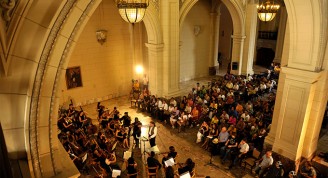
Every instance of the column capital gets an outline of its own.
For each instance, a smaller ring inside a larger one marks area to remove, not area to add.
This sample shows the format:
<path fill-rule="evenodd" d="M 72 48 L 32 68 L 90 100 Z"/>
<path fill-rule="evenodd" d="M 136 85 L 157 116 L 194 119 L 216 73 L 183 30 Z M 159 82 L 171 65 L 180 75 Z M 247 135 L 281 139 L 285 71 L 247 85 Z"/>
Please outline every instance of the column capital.
<path fill-rule="evenodd" d="M 145 43 L 145 45 L 149 50 L 156 51 L 163 51 L 164 47 L 164 44 L 162 43 L 159 44 Z"/>

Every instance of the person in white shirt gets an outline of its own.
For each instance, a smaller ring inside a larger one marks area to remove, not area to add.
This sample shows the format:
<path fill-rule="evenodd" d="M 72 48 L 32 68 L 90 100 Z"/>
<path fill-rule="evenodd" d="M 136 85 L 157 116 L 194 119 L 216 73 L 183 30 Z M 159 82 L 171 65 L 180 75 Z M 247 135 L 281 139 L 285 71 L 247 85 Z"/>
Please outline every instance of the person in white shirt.
<path fill-rule="evenodd" d="M 146 89 L 144 88 L 148 89 L 148 85 L 149 81 L 147 76 L 148 75 L 144 74 L 143 81 L 143 88 Z"/>
<path fill-rule="evenodd" d="M 239 86 L 238 83 L 235 83 L 233 87 L 234 90 L 237 91 L 239 90 Z"/>
<path fill-rule="evenodd" d="M 250 116 L 248 113 L 248 111 L 246 111 L 240 116 L 245 122 L 249 122 Z"/>
<path fill-rule="evenodd" d="M 245 158 L 245 157 L 249 150 L 249 146 L 246 141 L 246 139 L 242 139 L 238 146 L 239 150 L 238 155 L 234 155 L 237 157 L 233 158 L 233 157 L 232 155 L 232 159 L 235 159 L 232 162 L 229 167 L 231 170 L 232 166 L 233 166 L 237 164 L 237 162 L 238 162 Z"/>
<path fill-rule="evenodd" d="M 148 137 L 150 144 L 151 147 L 156 146 L 155 140 L 157 135 L 157 127 L 156 127 L 154 122 L 152 121 L 151 120 L 149 128 Z"/>
<path fill-rule="evenodd" d="M 265 155 L 263 155 L 263 156 L 259 161 L 258 159 L 257 164 L 255 168 L 255 173 L 259 175 L 260 178 L 261 176 L 262 178 L 263 172 L 264 174 L 267 169 L 268 168 L 273 164 L 272 152 L 271 151 L 267 151 Z"/>

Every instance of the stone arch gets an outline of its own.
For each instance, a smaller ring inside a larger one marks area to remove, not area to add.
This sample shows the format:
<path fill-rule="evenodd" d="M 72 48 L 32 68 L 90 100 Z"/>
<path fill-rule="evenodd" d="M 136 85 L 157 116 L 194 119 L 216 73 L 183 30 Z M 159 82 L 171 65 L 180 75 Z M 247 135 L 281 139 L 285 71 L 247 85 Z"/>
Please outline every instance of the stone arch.
<path fill-rule="evenodd" d="M 224 3 L 229 11 L 232 18 L 233 23 L 233 27 L 234 35 L 243 36 L 244 36 L 245 32 L 244 25 L 245 21 L 245 17 L 243 9 L 243 7 L 240 1 L 236 0 L 221 0 L 222 3 Z M 186 0 L 182 5 L 182 6 L 180 9 L 180 31 L 183 23 L 188 13 L 191 9 L 198 1 L 199 0 Z"/>
<path fill-rule="evenodd" d="M 88 0 L 83 3 L 79 3 L 76 1 L 68 1 L 58 9 L 59 13 L 52 19 L 56 19 L 52 28 L 51 29 L 44 46 L 40 45 L 41 52 L 39 65 L 36 70 L 36 75 L 33 84 L 32 83 L 33 88 L 29 112 L 27 134 L 27 148 L 31 173 L 36 177 L 48 177 L 58 174 L 60 170 L 56 156 L 56 149 L 57 139 L 53 136 L 57 129 L 55 122 L 56 120 L 59 102 L 59 98 L 61 94 L 58 90 L 58 86 L 68 64 L 69 57 L 73 50 L 78 38 L 84 27 L 95 10 L 101 2 L 101 0 Z M 146 13 L 144 24 L 145 24 L 149 42 L 156 44 L 162 42 L 162 38 L 159 23 L 158 13 L 152 0 Z M 43 163 L 40 154 L 40 148 L 43 144 L 40 143 L 40 122 L 48 122 L 47 134 L 48 142 L 47 148 L 50 159 L 49 163 Z M 45 97 L 50 98 L 44 106 L 43 101 Z M 40 107 L 42 107 L 46 112 L 40 112 Z"/>

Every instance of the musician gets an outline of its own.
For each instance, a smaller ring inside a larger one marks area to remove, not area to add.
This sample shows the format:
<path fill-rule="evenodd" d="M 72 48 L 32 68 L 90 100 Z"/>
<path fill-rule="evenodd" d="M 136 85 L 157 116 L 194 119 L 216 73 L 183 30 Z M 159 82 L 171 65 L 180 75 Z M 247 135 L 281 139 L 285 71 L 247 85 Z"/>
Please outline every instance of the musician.
<path fill-rule="evenodd" d="M 184 164 L 183 165 L 183 166 L 180 164 L 177 165 L 181 168 L 178 168 L 178 172 L 180 176 L 182 174 L 186 172 L 187 172 L 191 173 L 193 170 L 195 166 L 195 164 L 192 160 L 191 158 L 188 158 Z"/>
<path fill-rule="evenodd" d="M 178 155 L 176 151 L 175 152 L 175 147 L 174 146 L 170 146 L 169 148 L 169 152 L 165 154 L 164 155 L 163 159 L 162 160 L 162 164 L 165 166 L 164 162 L 169 159 L 172 158 L 175 160 L 175 159 Z"/>
<path fill-rule="evenodd" d="M 134 159 L 135 158 L 131 157 L 127 160 L 128 165 L 127 168 L 128 174 L 132 174 L 137 173 L 137 164 Z M 135 176 L 132 178 L 136 178 L 138 176 Z"/>
<path fill-rule="evenodd" d="M 118 126 L 116 130 L 116 134 L 115 135 L 118 141 L 120 141 L 122 144 L 123 148 L 125 148 L 129 149 L 129 146 L 127 136 L 127 132 L 126 134 L 125 129 L 120 126 Z"/>
<path fill-rule="evenodd" d="M 156 127 L 154 122 L 152 121 L 151 120 L 148 134 L 149 143 L 150 141 L 150 146 L 152 147 L 156 145 L 155 141 L 157 133 L 157 127 Z"/>
<path fill-rule="evenodd" d="M 157 159 L 155 157 L 155 153 L 156 152 L 152 151 L 151 150 L 150 157 L 147 158 L 147 164 L 149 168 L 152 167 L 158 167 L 158 169 L 161 169 L 161 165 Z M 148 171 L 151 173 L 155 173 L 157 171 L 153 169 L 152 169 Z"/>
<path fill-rule="evenodd" d="M 141 134 L 141 130 L 142 124 L 138 119 L 136 116 L 135 121 L 133 124 L 133 134 L 132 134 L 135 141 L 136 147 L 139 148 L 139 142 Z"/>
<path fill-rule="evenodd" d="M 86 125 L 88 120 L 87 119 L 86 115 L 84 111 L 81 111 L 79 115 L 79 126 L 81 127 Z"/>
<path fill-rule="evenodd" d="M 69 117 L 75 114 L 75 111 L 76 113 L 74 106 L 73 108 L 73 104 L 69 104 L 68 115 Z"/>

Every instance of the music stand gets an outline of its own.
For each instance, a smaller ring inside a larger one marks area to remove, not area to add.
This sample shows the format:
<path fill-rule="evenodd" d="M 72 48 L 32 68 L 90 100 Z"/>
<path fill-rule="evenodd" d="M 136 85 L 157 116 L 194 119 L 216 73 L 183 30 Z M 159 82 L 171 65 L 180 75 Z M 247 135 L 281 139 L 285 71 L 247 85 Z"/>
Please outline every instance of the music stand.
<path fill-rule="evenodd" d="M 145 137 L 144 136 L 141 140 L 143 143 L 143 147 L 144 149 L 143 154 L 143 158 L 145 162 L 143 163 L 146 164 L 146 150 L 145 145 L 146 141 L 147 141 L 149 140 Z"/>

